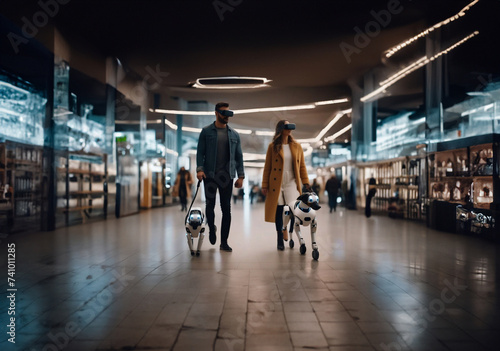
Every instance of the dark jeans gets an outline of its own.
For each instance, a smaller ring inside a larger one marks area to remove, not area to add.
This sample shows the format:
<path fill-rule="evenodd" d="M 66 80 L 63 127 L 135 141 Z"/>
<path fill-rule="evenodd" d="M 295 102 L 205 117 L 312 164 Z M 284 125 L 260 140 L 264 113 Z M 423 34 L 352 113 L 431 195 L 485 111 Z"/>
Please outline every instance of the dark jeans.
<path fill-rule="evenodd" d="M 337 211 L 336 210 L 337 204 L 337 200 L 338 194 L 336 193 L 330 193 L 328 194 L 329 198 L 329 203 L 330 213 L 333 210 Z"/>
<path fill-rule="evenodd" d="M 206 201 L 206 210 L 207 224 L 212 232 L 214 229 L 215 214 L 214 209 L 215 208 L 217 189 L 219 192 L 219 196 L 222 213 L 222 220 L 220 234 L 221 232 L 221 244 L 227 244 L 231 222 L 231 199 L 233 187 L 232 179 L 230 177 L 228 173 L 219 173 L 213 178 L 204 178 L 204 185 Z"/>
<path fill-rule="evenodd" d="M 376 191 L 375 189 L 371 189 L 368 194 L 366 198 L 365 211 L 366 218 L 371 216 L 371 203 L 372 199 L 375 195 Z"/>
<path fill-rule="evenodd" d="M 187 197 L 185 196 L 181 196 L 179 197 L 182 208 L 183 209 L 187 209 Z"/>
<path fill-rule="evenodd" d="M 275 219 L 276 232 L 281 232 L 283 228 L 283 210 L 284 206 L 282 205 L 278 205 L 276 210 Z M 291 219 L 289 223 L 291 223 L 289 233 L 293 233 L 294 223 L 294 216 L 292 212 L 291 217 Z"/>

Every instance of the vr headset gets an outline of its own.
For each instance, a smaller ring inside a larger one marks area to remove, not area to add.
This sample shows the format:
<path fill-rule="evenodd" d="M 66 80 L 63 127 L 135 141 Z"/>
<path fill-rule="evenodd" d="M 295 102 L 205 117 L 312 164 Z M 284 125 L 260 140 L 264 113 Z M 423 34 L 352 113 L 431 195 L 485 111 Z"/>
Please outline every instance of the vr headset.
<path fill-rule="evenodd" d="M 217 109 L 216 112 L 217 112 L 224 116 L 225 117 L 232 117 L 234 114 L 234 112 L 229 110 L 221 110 Z"/>
<path fill-rule="evenodd" d="M 285 124 L 283 129 L 286 130 L 294 130 L 296 129 L 296 125 L 293 123 L 288 123 L 290 124 Z"/>

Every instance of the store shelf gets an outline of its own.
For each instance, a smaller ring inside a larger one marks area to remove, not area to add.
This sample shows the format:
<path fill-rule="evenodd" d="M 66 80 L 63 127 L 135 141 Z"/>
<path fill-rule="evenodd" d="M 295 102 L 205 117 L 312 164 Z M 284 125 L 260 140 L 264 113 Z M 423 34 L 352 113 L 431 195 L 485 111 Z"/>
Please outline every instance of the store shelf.
<path fill-rule="evenodd" d="M 360 177 L 362 182 L 361 187 L 361 193 L 359 197 L 359 202 L 364 208 L 366 201 L 366 197 L 370 189 L 369 181 L 371 177 L 375 178 L 377 191 L 372 201 L 372 210 L 378 212 L 385 212 L 392 216 L 416 219 L 421 219 L 421 210 L 415 211 L 414 208 L 416 203 L 420 206 L 421 202 L 420 193 L 421 166 L 420 162 L 420 158 L 401 157 L 396 159 L 373 162 L 365 164 L 358 164 L 361 172 Z"/>
<path fill-rule="evenodd" d="M 2 211 L 0 211 L 0 222 L 2 225 L 2 231 L 9 233 L 28 230 L 39 230 L 41 226 L 42 196 L 42 155 L 43 151 L 42 147 L 25 144 L 9 141 L 0 144 L 0 198 L 2 201 Z"/>
<path fill-rule="evenodd" d="M 107 211 L 107 206 L 105 206 L 107 199 L 107 194 L 105 185 L 106 181 L 106 164 L 107 158 L 105 155 L 89 154 L 78 152 L 59 151 L 56 156 L 57 201 L 58 205 L 56 219 L 56 226 L 66 226 L 81 223 L 91 219 L 101 219 L 106 217 Z"/>

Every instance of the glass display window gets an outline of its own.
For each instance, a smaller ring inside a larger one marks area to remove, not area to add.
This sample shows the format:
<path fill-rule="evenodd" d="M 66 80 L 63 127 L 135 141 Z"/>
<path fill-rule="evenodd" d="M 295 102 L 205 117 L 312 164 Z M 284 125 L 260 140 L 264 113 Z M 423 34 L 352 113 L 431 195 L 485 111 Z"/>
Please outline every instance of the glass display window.
<path fill-rule="evenodd" d="M 484 144 L 471 147 L 471 162 L 472 174 L 475 176 L 489 176 L 493 175 L 493 149 L 492 144 Z"/>
<path fill-rule="evenodd" d="M 19 77 L 13 77 L 0 69 L 0 136 L 8 140 L 15 141 L 32 145 L 42 146 L 44 143 L 44 134 L 45 108 L 47 100 L 40 91 L 38 91 L 28 82 L 24 81 Z"/>

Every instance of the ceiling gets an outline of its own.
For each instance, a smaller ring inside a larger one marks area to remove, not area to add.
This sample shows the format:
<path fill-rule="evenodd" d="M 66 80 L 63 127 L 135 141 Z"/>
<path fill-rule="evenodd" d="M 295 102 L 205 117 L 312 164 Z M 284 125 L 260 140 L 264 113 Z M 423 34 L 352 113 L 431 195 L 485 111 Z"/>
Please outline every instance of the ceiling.
<path fill-rule="evenodd" d="M 190 101 L 206 101 L 210 107 L 218 101 L 228 101 L 232 109 L 297 105 L 352 96 L 352 90 L 363 85 L 363 75 L 371 69 L 377 68 L 377 77 L 386 77 L 425 53 L 425 40 L 421 39 L 386 62 L 382 62 L 382 53 L 389 48 L 417 34 L 424 29 L 457 13 L 473 0 L 372 0 L 368 1 L 302 0 L 277 1 L 241 0 L 170 0 L 166 1 L 144 0 L 72 0 L 62 5 L 51 19 L 61 32 L 70 42 L 93 47 L 101 54 L 118 57 L 127 73 L 142 76 L 153 70 L 162 72 L 160 82 L 153 92 L 161 94 L 159 108 L 181 108 L 174 96 Z M 478 83 L 478 77 L 498 72 L 497 59 L 487 54 L 493 44 L 498 45 L 499 21 L 495 18 L 500 11 L 500 0 L 480 0 L 466 15 L 442 30 L 443 46 L 450 45 L 477 29 L 480 35 L 446 55 L 447 93 L 462 94 Z M 308 110 L 240 115 L 231 119 L 232 126 L 257 130 L 272 130 L 277 120 L 287 119 L 297 124 L 296 138 L 313 138 L 328 124 L 338 111 L 352 106 L 350 102 L 337 105 L 327 105 Z M 388 89 L 388 96 L 378 101 L 379 119 L 403 109 L 418 109 L 423 103 L 423 70 L 418 70 Z M 197 78 L 229 75 L 264 77 L 272 80 L 270 88 L 227 91 L 194 89 L 187 86 Z M 397 9 L 369 39 L 368 43 L 347 58 L 340 47 L 344 44 L 355 45 L 357 30 L 365 31 L 368 25 L 376 22 L 376 14 L 388 13 L 387 8 Z M 18 0 L 1 2 L 0 8 L 3 14 L 15 21 L 41 10 L 37 1 Z M 326 133 L 330 136 L 351 123 L 347 114 Z M 185 125 L 198 126 L 200 117 L 185 117 Z M 350 140 L 350 134 L 347 130 L 337 141 Z M 147 119 L 156 119 L 160 116 L 150 112 Z M 255 144 L 258 151 L 258 141 L 248 140 L 248 145 Z M 176 116 L 167 116 L 174 123 Z"/>

